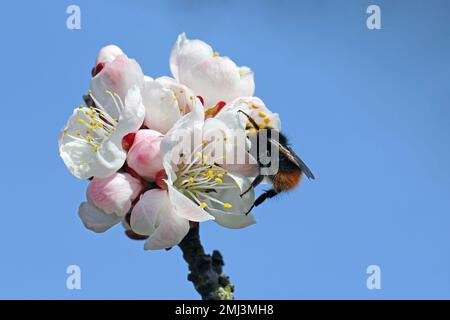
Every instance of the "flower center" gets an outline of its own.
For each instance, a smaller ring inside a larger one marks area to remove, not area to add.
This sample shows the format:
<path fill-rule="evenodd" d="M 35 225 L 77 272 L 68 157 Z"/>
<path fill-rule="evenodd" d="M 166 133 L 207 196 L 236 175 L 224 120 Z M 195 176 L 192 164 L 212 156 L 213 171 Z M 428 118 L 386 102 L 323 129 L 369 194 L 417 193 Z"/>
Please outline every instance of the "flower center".
<path fill-rule="evenodd" d="M 77 128 L 67 128 L 64 130 L 64 134 L 76 141 L 92 146 L 92 151 L 97 152 L 103 141 L 113 134 L 119 122 L 118 118 L 113 116 L 109 113 L 106 110 L 93 95 L 91 90 L 88 91 L 89 96 L 92 100 L 94 105 L 88 106 L 80 105 L 77 119 Z M 105 94 L 110 96 L 117 111 L 119 116 L 124 108 L 123 102 L 118 94 L 105 90 Z M 80 130 L 80 125 L 85 130 Z"/>
<path fill-rule="evenodd" d="M 208 158 L 200 152 L 198 152 L 193 160 L 187 164 L 183 163 L 178 166 L 177 175 L 177 179 L 174 183 L 175 187 L 186 196 L 194 201 L 204 210 L 207 206 L 207 202 L 219 204 L 221 206 L 226 209 L 232 208 L 231 203 L 223 202 L 217 198 L 217 190 L 236 188 L 236 185 L 232 183 L 227 183 L 222 180 L 228 175 L 227 171 L 217 165 L 212 161 L 208 162 Z"/>

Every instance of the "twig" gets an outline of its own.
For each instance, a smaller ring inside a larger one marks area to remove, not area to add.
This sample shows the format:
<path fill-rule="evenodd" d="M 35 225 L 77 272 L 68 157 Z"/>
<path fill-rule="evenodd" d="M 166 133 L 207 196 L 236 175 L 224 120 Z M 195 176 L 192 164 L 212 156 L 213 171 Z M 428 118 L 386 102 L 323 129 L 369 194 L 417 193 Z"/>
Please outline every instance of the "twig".
<path fill-rule="evenodd" d="M 190 273 L 188 276 L 188 280 L 193 282 L 195 288 L 199 293 L 203 300 L 230 300 L 234 299 L 233 295 L 234 287 L 231 283 L 229 277 L 224 274 L 222 270 L 224 263 L 223 258 L 219 251 L 214 250 L 211 256 L 205 253 L 200 241 L 199 228 L 198 224 L 192 226 L 188 233 L 178 246 L 179 246 L 183 253 L 183 257 L 189 266 Z"/>

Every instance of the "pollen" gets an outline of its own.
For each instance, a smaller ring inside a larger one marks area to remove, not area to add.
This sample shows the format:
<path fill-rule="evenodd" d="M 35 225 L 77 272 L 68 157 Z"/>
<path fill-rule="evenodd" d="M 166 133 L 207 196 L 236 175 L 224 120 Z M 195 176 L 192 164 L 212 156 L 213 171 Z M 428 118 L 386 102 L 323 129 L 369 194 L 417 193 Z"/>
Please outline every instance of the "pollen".
<path fill-rule="evenodd" d="M 262 112 L 260 112 L 258 113 L 259 117 L 264 118 L 266 117 L 266 114 Z"/>
<path fill-rule="evenodd" d="M 264 119 L 265 124 L 269 124 L 271 120 L 270 118 L 265 118 L 267 119 Z"/>
<path fill-rule="evenodd" d="M 85 139 L 90 142 L 91 140 L 92 142 L 92 137 L 90 135 L 86 135 Z"/>
<path fill-rule="evenodd" d="M 229 209 L 233 207 L 232 206 L 230 203 L 224 203 L 223 206 L 225 209 Z"/>
<path fill-rule="evenodd" d="M 78 105 L 80 106 L 77 108 L 82 109 L 85 107 L 83 105 Z"/>
<path fill-rule="evenodd" d="M 217 174 L 218 178 L 222 178 L 223 176 L 223 174 L 221 173 L 219 173 Z"/>
<path fill-rule="evenodd" d="M 97 146 L 93 146 L 92 149 L 92 150 L 94 153 L 98 151 L 98 147 Z"/>
<path fill-rule="evenodd" d="M 81 136 L 81 133 L 80 132 L 76 132 L 76 136 Z"/>
<path fill-rule="evenodd" d="M 217 57 L 221 55 L 217 52 L 214 52 L 213 55 L 215 57 Z"/>
<path fill-rule="evenodd" d="M 252 106 L 251 104 L 251 108 L 254 109 L 259 109 L 259 107 L 253 104 Z"/>
<path fill-rule="evenodd" d="M 220 184 L 224 183 L 223 182 L 222 179 L 218 178 L 216 178 L 215 181 Z"/>
<path fill-rule="evenodd" d="M 92 90 L 88 90 L 88 94 L 91 94 L 92 92 Z"/>
<path fill-rule="evenodd" d="M 199 207 L 203 209 L 206 207 L 206 203 L 205 202 L 201 202 L 203 203 L 200 203 Z"/>
<path fill-rule="evenodd" d="M 212 170 L 209 170 L 208 173 L 208 175 L 211 179 L 214 178 L 214 174 Z"/>
<path fill-rule="evenodd" d="M 194 178 L 192 177 L 191 177 L 188 179 L 188 183 L 191 184 L 195 183 L 194 182 Z"/>

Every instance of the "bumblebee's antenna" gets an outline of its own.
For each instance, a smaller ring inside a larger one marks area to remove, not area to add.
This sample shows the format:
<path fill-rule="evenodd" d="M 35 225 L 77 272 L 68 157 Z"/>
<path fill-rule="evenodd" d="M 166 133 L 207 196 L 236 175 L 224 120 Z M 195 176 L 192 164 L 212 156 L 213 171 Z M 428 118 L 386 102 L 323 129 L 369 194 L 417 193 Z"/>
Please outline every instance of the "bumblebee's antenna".
<path fill-rule="evenodd" d="M 248 119 L 249 121 L 253 126 L 256 130 L 260 130 L 260 127 L 259 126 L 252 117 L 250 117 L 247 113 L 242 110 L 238 110 L 238 112 L 240 112 L 244 114 Z"/>

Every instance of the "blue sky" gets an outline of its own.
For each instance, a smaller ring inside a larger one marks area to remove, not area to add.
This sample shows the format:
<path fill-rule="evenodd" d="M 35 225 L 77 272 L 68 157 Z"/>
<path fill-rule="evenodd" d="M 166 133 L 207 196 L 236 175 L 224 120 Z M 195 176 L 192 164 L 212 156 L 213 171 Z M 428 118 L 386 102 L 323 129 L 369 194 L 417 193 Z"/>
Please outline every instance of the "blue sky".
<path fill-rule="evenodd" d="M 146 252 L 141 243 L 128 240 L 119 226 L 100 236 L 85 229 L 77 215 L 78 204 L 85 198 L 86 183 L 71 176 L 58 156 L 57 137 L 73 107 L 81 103 L 81 96 L 88 88 L 90 73 L 98 48 L 111 43 L 121 46 L 129 56 L 137 59 L 146 73 L 154 77 L 169 74 L 168 59 L 171 48 L 179 32 L 208 41 L 219 53 L 232 57 L 238 64 L 250 66 L 255 71 L 256 95 L 281 116 L 283 129 L 297 151 L 311 167 L 318 179 L 261 206 L 254 212 L 259 223 L 244 230 L 227 230 L 211 222 L 202 225 L 203 244 L 208 251 L 219 249 L 225 257 L 225 270 L 236 286 L 236 297 L 243 299 L 309 299 L 450 298 L 450 44 L 449 3 L 444 1 L 247 1 L 78 1 L 51 2 L 9 1 L 3 5 L 0 22 L 2 73 L 0 78 L 4 110 L 1 166 L 3 179 L 1 186 L 2 219 L 0 237 L 0 298 L 32 298 L 197 299 L 198 295 L 186 278 L 188 272 L 179 250 Z M 78 264 L 82 272 L 82 290 L 66 290 L 66 266 Z M 382 14 L 382 30 L 366 29 L 366 9 L 369 4 L 379 4 Z M 82 14 L 81 30 L 67 30 L 66 9 L 69 4 L 79 4 Z M 373 264 L 380 265 L 382 290 L 368 290 L 366 286 L 366 267 Z"/>

